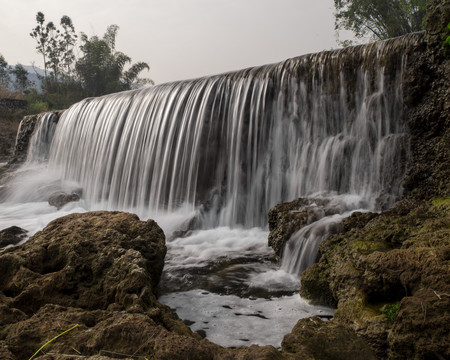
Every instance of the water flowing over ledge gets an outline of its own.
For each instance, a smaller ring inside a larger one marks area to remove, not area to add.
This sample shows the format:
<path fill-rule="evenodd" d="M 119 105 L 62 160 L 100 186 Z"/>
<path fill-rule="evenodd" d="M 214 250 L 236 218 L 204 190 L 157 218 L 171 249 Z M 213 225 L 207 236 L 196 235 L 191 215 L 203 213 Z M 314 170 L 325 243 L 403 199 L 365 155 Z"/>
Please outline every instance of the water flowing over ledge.
<path fill-rule="evenodd" d="M 167 304 L 186 303 L 185 296 L 221 307 L 225 296 L 239 308 L 242 299 L 258 298 L 263 304 L 256 319 L 270 329 L 274 323 L 280 325 L 280 332 L 289 332 L 300 313 L 314 314 L 315 309 L 304 308 L 284 321 L 274 316 L 270 326 L 264 301 L 277 297 L 286 303 L 297 302 L 298 274 L 314 261 L 319 243 L 341 218 L 356 210 L 378 210 L 390 206 L 401 196 L 403 179 L 409 156 L 409 139 L 403 117 L 403 76 L 407 64 L 406 49 L 423 40 L 423 34 L 412 34 L 401 38 L 367 45 L 303 56 L 278 63 L 210 77 L 161 85 L 82 101 L 63 113 L 55 129 L 52 121 L 41 121 L 35 133 L 20 183 L 9 187 L 8 208 L 0 209 L 0 217 L 10 221 L 11 208 L 26 222 L 41 221 L 34 228 L 43 227 L 50 219 L 70 212 L 102 209 L 131 211 L 143 218 L 155 217 L 166 233 L 170 233 L 186 220 L 190 231 L 183 237 L 169 242 L 162 284 Z M 330 201 L 336 209 L 331 215 L 319 207 L 317 219 L 293 235 L 283 251 L 281 271 L 271 248 L 267 247 L 266 214 L 273 205 L 300 197 Z M 82 201 L 65 206 L 58 213 L 46 203 L 50 194 L 57 190 L 82 192 Z M 224 346 L 243 345 L 230 327 Z M 250 320 L 240 312 L 231 321 L 236 324 Z M 266 338 L 264 343 L 279 346 L 279 333 L 272 338 Z M 37 176 L 30 170 L 37 166 L 43 171 Z"/>
<path fill-rule="evenodd" d="M 183 204 L 193 208 L 202 205 L 204 227 L 223 225 L 265 226 L 267 209 L 279 202 L 313 194 L 347 194 L 360 196 L 360 207 L 375 209 L 391 205 L 401 193 L 401 184 L 408 156 L 408 143 L 403 122 L 402 79 L 406 59 L 403 50 L 423 35 L 413 34 L 405 37 L 367 45 L 303 56 L 279 63 L 216 76 L 174 83 L 82 101 L 64 113 L 57 128 L 50 152 L 50 165 L 63 168 L 64 177 L 79 183 L 87 200 L 101 202 L 108 209 L 134 209 L 140 215 L 157 210 L 174 211 Z"/>

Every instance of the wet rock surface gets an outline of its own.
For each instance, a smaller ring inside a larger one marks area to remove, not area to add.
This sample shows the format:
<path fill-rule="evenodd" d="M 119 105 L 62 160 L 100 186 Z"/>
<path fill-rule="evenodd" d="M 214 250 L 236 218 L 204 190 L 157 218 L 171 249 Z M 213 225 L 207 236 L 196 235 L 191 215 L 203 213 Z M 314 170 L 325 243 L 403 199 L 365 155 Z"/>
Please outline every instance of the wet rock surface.
<path fill-rule="evenodd" d="M 300 198 L 293 201 L 279 204 L 270 209 L 268 213 L 268 220 L 269 232 L 268 243 L 273 249 L 278 256 L 280 256 L 285 243 L 288 241 L 291 235 L 303 227 L 327 215 L 335 214 L 338 210 L 326 207 L 331 201 L 327 199 L 320 199 Z"/>
<path fill-rule="evenodd" d="M 30 143 L 31 138 L 36 129 L 36 126 L 39 122 L 43 114 L 39 114 L 35 115 L 29 115 L 24 117 L 20 124 L 18 131 L 13 155 L 9 160 L 8 165 L 17 165 L 23 163 L 27 158 L 28 150 Z M 54 115 L 54 120 L 57 122 L 63 111 L 51 111 Z"/>
<path fill-rule="evenodd" d="M 409 60 L 407 65 L 404 87 L 405 106 L 406 110 L 405 116 L 411 135 L 411 156 L 410 165 L 404 183 L 406 193 L 417 198 L 428 199 L 438 196 L 450 196 L 450 168 L 449 164 L 450 152 L 450 92 L 450 48 L 449 44 L 444 44 L 446 37 L 450 35 L 447 25 L 450 21 L 450 2 L 441 0 L 430 0 L 428 5 L 427 14 L 427 22 L 426 43 L 420 46 L 424 49 L 408 55 Z"/>
<path fill-rule="evenodd" d="M 71 194 L 64 192 L 61 191 L 53 193 L 49 198 L 48 201 L 49 205 L 54 206 L 59 210 L 60 209 L 65 205 L 71 202 L 79 201 L 80 200 L 80 196 L 76 193 L 69 193 Z"/>
<path fill-rule="evenodd" d="M 301 279 L 302 285 L 300 293 L 305 297 L 337 306 L 333 323 L 341 325 L 353 330 L 367 341 L 381 358 L 406 359 L 448 358 L 450 354 L 448 344 L 450 329 L 450 318 L 448 311 L 450 304 L 450 284 L 448 280 L 450 224 L 450 199 L 437 199 L 433 202 L 405 200 L 394 208 L 371 218 L 364 214 L 357 214 L 344 220 L 341 233 L 328 237 L 319 247 L 321 257 L 319 262 L 306 270 Z"/>
<path fill-rule="evenodd" d="M 15 245 L 26 238 L 27 235 L 26 235 L 28 231 L 19 227 L 15 226 L 11 226 L 11 227 L 4 229 L 0 231 L 0 248 L 7 247 L 5 246 L 11 245 Z"/>
<path fill-rule="evenodd" d="M 285 336 L 282 343 L 282 348 L 283 352 L 299 356 L 303 359 L 328 359 L 345 360 L 349 359 L 374 360 L 377 358 L 369 346 L 351 330 L 343 326 L 337 325 L 332 322 L 323 321 L 317 317 L 313 317 L 299 320 L 293 329 L 291 333 Z"/>

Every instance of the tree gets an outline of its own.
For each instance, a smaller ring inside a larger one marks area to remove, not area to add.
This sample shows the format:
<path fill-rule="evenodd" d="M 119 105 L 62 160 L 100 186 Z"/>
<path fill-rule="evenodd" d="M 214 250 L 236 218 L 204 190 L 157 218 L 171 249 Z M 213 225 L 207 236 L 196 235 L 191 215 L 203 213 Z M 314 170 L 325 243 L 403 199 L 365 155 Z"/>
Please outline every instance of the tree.
<path fill-rule="evenodd" d="M 36 16 L 37 25 L 32 31 L 29 35 L 36 40 L 38 44 L 36 47 L 37 52 L 43 56 L 44 64 L 45 77 L 47 77 L 47 50 L 49 41 L 49 37 L 51 30 L 54 26 L 52 22 L 50 22 L 46 25 L 44 25 L 45 20 L 45 16 L 42 12 L 38 12 Z"/>
<path fill-rule="evenodd" d="M 61 55 L 61 62 L 63 71 L 65 75 L 71 78 L 72 70 L 72 66 L 75 62 L 75 55 L 73 51 L 78 36 L 76 35 L 74 26 L 71 19 L 65 15 L 60 19 L 60 24 L 64 31 L 61 33 L 62 37 L 59 43 L 62 52 Z"/>
<path fill-rule="evenodd" d="M 3 56 L 3 55 L 0 54 L 0 88 L 2 88 L 6 89 L 9 87 L 10 81 L 9 71 L 8 64 Z"/>
<path fill-rule="evenodd" d="M 130 57 L 121 52 L 116 50 L 116 39 L 119 28 L 117 25 L 110 25 L 102 38 L 95 36 L 90 38 L 85 34 L 81 34 L 81 40 L 83 44 L 79 47 L 84 55 L 76 62 L 76 72 L 81 81 L 83 86 L 87 93 L 87 96 L 98 96 L 118 91 L 129 90 L 134 82 L 137 82 L 139 74 L 145 69 L 149 70 L 148 64 L 144 62 L 139 62 L 130 66 L 129 70 L 125 70 L 125 66 L 132 61 Z"/>
<path fill-rule="evenodd" d="M 31 37 L 35 38 L 38 44 L 36 48 L 38 53 L 42 54 L 44 62 L 45 77 L 44 82 L 47 87 L 47 69 L 52 69 L 52 76 L 57 83 L 61 77 L 71 78 L 72 68 L 76 58 L 73 51 L 77 38 L 72 20 L 66 15 L 62 16 L 60 23 L 62 30 L 56 28 L 53 22 L 48 22 L 45 26 L 45 16 L 42 12 L 38 12 L 36 16 L 37 25 L 30 34 Z"/>
<path fill-rule="evenodd" d="M 15 80 L 14 82 L 16 90 L 21 92 L 22 93 L 26 92 L 25 91 L 32 83 L 28 78 L 29 73 L 28 72 L 21 64 L 17 64 L 11 71 L 11 73 L 15 76 Z"/>
<path fill-rule="evenodd" d="M 335 28 L 337 31 L 342 30 L 349 30 L 353 32 L 357 38 L 384 39 L 395 37 L 408 33 L 422 30 L 424 25 L 424 19 L 426 11 L 427 0 L 334 0 L 336 12 L 335 15 Z"/>

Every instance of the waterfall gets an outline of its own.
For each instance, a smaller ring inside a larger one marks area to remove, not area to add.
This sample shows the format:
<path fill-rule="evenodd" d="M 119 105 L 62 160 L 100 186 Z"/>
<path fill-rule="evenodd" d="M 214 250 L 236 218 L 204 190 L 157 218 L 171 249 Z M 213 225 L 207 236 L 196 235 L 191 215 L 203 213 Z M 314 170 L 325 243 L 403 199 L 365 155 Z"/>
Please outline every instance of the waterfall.
<path fill-rule="evenodd" d="M 12 180 L 0 188 L 0 228 L 18 224 L 33 233 L 43 228 L 49 221 L 70 213 L 94 210 L 122 210 L 134 212 L 142 219 L 154 218 L 167 234 L 167 254 L 160 286 L 161 302 L 175 308 L 183 319 L 196 321 L 192 329 L 204 331 L 209 339 L 225 346 L 241 346 L 250 343 L 280 346 L 283 334 L 290 331 L 299 317 L 322 315 L 332 316 L 333 310 L 309 305 L 298 297 L 299 274 L 316 260 L 318 246 L 326 236 L 337 228 L 341 219 L 355 211 L 377 211 L 390 206 L 402 195 L 402 181 L 409 157 L 409 138 L 403 112 L 402 83 L 411 49 L 423 42 L 423 34 L 411 34 L 400 38 L 359 46 L 307 55 L 272 64 L 214 76 L 165 84 L 81 101 L 62 113 L 56 125 L 50 116 L 43 116 L 33 136 L 25 165 L 17 170 Z M 274 205 L 297 198 L 293 212 L 302 215 L 306 226 L 292 234 L 282 250 L 281 268 L 273 250 L 267 246 L 267 213 Z M 82 193 L 81 199 L 58 209 L 48 203 L 49 196 L 57 191 Z M 31 124 L 24 133 L 31 134 Z"/>
<path fill-rule="evenodd" d="M 49 156 L 50 146 L 53 138 L 57 123 L 58 117 L 55 113 L 50 112 L 39 115 L 38 122 L 36 129 L 32 137 L 31 137 L 27 155 L 26 163 L 42 163 L 47 161 Z"/>
<path fill-rule="evenodd" d="M 349 194 L 359 196 L 364 208 L 373 209 L 391 205 L 401 193 L 401 184 L 408 154 L 408 141 L 402 119 L 402 79 L 405 60 L 402 50 L 408 43 L 408 37 L 290 59 L 285 62 L 204 78 L 161 85 L 82 101 L 64 113 L 57 128 L 50 152 L 50 165 L 62 167 L 65 178 L 79 182 L 87 199 L 99 202 L 110 209 L 134 209 L 138 214 L 158 210 L 174 211 L 182 205 L 202 209 L 204 226 L 230 225 L 265 226 L 267 209 L 282 201 L 314 194 Z"/>

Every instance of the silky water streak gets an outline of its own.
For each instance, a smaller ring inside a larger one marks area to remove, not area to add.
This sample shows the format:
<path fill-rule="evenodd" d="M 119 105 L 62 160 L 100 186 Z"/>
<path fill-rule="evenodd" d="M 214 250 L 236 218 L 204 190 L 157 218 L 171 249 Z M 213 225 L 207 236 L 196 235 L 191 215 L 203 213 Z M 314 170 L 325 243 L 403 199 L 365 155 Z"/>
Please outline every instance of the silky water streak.
<path fill-rule="evenodd" d="M 360 196 L 362 208 L 375 209 L 391 205 L 400 194 L 408 153 L 408 143 L 402 119 L 402 71 L 405 59 L 400 49 L 405 38 L 304 56 L 279 63 L 201 79 L 165 84 L 139 90 L 83 100 L 64 113 L 58 125 L 50 154 L 50 164 L 63 167 L 64 177 L 80 182 L 85 199 L 102 203 L 107 209 L 133 209 L 140 214 L 154 210 L 174 211 L 182 205 L 202 209 L 202 227 L 242 225 L 246 227 L 265 226 L 267 209 L 279 202 L 313 194 L 347 194 Z M 392 48 L 397 52 L 397 56 L 392 55 Z"/>

